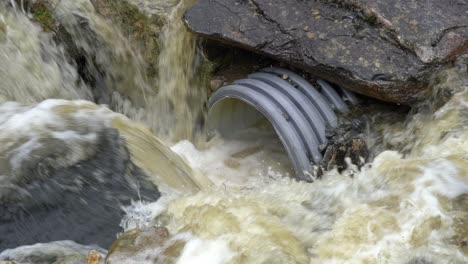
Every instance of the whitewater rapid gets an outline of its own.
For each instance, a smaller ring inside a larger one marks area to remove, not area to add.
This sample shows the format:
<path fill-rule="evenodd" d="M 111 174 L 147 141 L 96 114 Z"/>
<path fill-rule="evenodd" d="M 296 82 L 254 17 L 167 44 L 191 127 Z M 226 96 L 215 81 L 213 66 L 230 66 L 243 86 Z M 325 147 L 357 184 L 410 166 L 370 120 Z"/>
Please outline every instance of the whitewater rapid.
<path fill-rule="evenodd" d="M 360 171 L 352 165 L 341 174 L 334 170 L 328 172 L 319 180 L 313 183 L 296 182 L 271 168 L 276 164 L 271 162 L 269 168 L 262 170 L 270 152 L 258 152 L 246 157 L 234 158 L 229 155 L 238 153 L 239 143 L 219 142 L 206 150 L 197 150 L 186 140 L 171 148 L 188 160 L 192 167 L 197 168 L 217 183 L 217 188 L 173 200 L 163 205 L 149 223 L 168 227 L 171 234 L 191 234 L 187 246 L 192 240 L 200 244 L 198 254 L 203 255 L 204 249 L 217 240 L 219 254 L 231 257 L 219 262 L 211 251 L 205 253 L 213 256 L 211 263 L 432 263 L 463 263 L 467 261 L 466 249 L 468 173 L 468 136 L 467 132 L 468 104 L 468 95 L 465 78 L 452 83 L 455 72 L 449 71 L 442 86 L 451 85 L 455 88 L 452 99 L 433 113 L 417 113 L 396 124 L 383 124 L 381 137 L 392 138 L 395 145 L 405 146 L 400 150 L 386 150 L 378 154 L 372 162 L 364 166 Z M 151 212 L 153 207 L 159 207 L 155 204 L 141 205 L 139 209 Z M 229 163 L 230 159 L 236 159 L 238 166 L 234 170 Z M 188 254 L 192 249 L 188 245 L 182 254 Z M 224 253 L 227 245 L 230 253 Z"/>

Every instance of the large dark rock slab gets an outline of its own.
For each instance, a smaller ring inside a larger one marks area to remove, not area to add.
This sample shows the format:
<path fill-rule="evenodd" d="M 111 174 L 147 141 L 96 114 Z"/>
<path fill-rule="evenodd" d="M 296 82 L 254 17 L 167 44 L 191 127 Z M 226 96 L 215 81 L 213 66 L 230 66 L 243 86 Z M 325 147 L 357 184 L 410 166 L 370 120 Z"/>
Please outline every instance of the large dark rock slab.
<path fill-rule="evenodd" d="M 329 1 L 311 0 L 200 0 L 185 13 L 184 20 L 189 29 L 206 37 L 258 52 L 301 68 L 317 76 L 338 84 L 353 91 L 386 101 L 409 104 L 424 97 L 429 81 L 429 76 L 443 65 L 452 61 L 460 54 L 468 52 L 468 0 L 333 0 Z"/>
<path fill-rule="evenodd" d="M 0 159 L 0 175 L 8 175 L 0 178 L 0 251 L 26 245 L 64 240 L 71 240 L 81 244 L 96 244 L 106 249 L 115 239 L 117 233 L 121 232 L 120 222 L 125 213 L 122 207 L 131 205 L 131 201 L 156 201 L 160 195 L 158 189 L 141 170 L 132 163 L 126 144 L 116 129 L 109 128 L 100 132 L 97 142 L 93 147 L 85 146 L 88 152 L 95 152 L 86 159 L 73 164 L 70 159 L 71 153 L 78 155 L 78 150 L 67 145 L 67 142 L 54 138 L 41 139 L 39 147 L 33 150 L 20 160 L 19 169 L 14 171 L 7 166 L 4 159 Z M 14 158 L 9 158 L 10 164 Z M 60 157 L 67 161 L 62 162 Z"/>

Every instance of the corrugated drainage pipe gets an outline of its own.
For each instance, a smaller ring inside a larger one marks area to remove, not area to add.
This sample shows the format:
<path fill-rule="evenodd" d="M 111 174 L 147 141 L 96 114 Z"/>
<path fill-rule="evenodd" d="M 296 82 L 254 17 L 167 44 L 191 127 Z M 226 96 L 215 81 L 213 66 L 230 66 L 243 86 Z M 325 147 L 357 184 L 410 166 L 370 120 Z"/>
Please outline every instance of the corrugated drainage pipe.
<path fill-rule="evenodd" d="M 238 80 L 231 85 L 225 86 L 217 90 L 211 97 L 209 101 L 209 122 L 211 127 L 215 128 L 223 135 L 252 125 L 265 117 L 271 123 L 283 145 L 292 163 L 298 180 L 312 181 L 310 176 L 314 165 L 321 161 L 322 157 L 319 148 L 320 144 L 326 144 L 325 130 L 327 126 L 334 127 L 338 125 L 337 117 L 334 111 L 345 113 L 349 111 L 348 104 L 357 104 L 358 100 L 353 93 L 342 88 L 337 92 L 334 87 L 324 80 L 318 80 L 317 83 L 320 87 L 320 91 L 299 75 L 285 69 L 273 67 L 263 69 L 259 72 L 249 75 L 247 79 Z M 251 107 L 240 107 L 246 104 Z"/>

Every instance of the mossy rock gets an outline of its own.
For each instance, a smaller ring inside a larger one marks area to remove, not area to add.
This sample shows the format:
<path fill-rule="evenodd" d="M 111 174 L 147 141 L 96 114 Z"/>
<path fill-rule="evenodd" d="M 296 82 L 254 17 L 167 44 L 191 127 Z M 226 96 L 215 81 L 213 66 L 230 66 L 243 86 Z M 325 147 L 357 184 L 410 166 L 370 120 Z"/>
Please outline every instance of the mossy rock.
<path fill-rule="evenodd" d="M 158 58 L 161 46 L 159 36 L 164 24 L 164 18 L 144 13 L 135 6 L 126 0 L 91 0 L 92 3 L 100 15 L 111 20 L 121 29 L 123 34 L 134 44 L 138 47 L 144 59 L 148 66 L 148 76 L 156 76 L 158 71 Z"/>
<path fill-rule="evenodd" d="M 16 5 L 21 7 L 32 14 L 32 20 L 41 26 L 45 32 L 54 32 L 57 30 L 58 24 L 54 17 L 55 17 L 55 11 L 57 4 L 52 1 L 48 0 L 35 0 L 37 1 L 29 0 L 16 0 Z"/>
<path fill-rule="evenodd" d="M 38 22 L 43 28 L 46 31 L 53 31 L 55 24 L 54 17 L 53 13 L 49 10 L 50 8 L 45 1 L 38 1 L 33 6 L 33 14 L 34 20 Z"/>
<path fill-rule="evenodd" d="M 113 243 L 109 249 L 108 254 L 106 258 L 106 263 L 112 264 L 113 263 L 119 263 L 126 259 L 131 259 L 139 253 L 147 249 L 154 249 L 162 247 L 168 238 L 169 237 L 169 233 L 167 229 L 162 227 L 152 227 L 147 229 L 134 229 L 127 232 L 123 234 Z"/>
<path fill-rule="evenodd" d="M 112 245 L 109 249 L 106 259 L 106 264 L 125 263 L 139 259 L 143 259 L 157 263 L 174 263 L 180 255 L 185 246 L 186 242 L 184 239 L 179 239 L 171 238 L 167 229 L 163 227 L 152 227 L 144 229 L 133 229 L 121 235 Z"/>

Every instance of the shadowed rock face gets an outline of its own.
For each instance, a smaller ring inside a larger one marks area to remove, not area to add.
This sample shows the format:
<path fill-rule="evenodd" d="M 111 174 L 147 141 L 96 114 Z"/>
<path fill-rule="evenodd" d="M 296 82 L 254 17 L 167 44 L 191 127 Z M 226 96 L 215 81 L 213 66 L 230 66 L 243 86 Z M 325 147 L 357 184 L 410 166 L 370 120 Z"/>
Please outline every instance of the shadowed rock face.
<path fill-rule="evenodd" d="M 60 140 L 41 142 L 48 147 L 39 149 L 21 164 L 22 172 L 16 175 L 8 175 L 15 179 L 4 185 L 0 185 L 0 251 L 9 248 L 14 248 L 19 246 L 61 240 L 71 240 L 83 244 L 96 244 L 105 248 L 109 246 L 121 229 L 119 225 L 124 212 L 121 206 L 130 205 L 132 200 L 156 201 L 160 195 L 156 186 L 149 182 L 147 178 L 131 161 L 126 146 L 115 129 L 104 129 L 100 134 L 91 157 L 73 164 L 57 164 L 61 157 L 67 155 L 66 144 Z"/>
<path fill-rule="evenodd" d="M 430 74 L 437 70 L 444 64 L 454 60 L 459 55 L 468 52 L 468 0 L 451 0 L 447 1 L 433 0 L 342 0 L 326 1 L 312 0 L 308 1 L 294 0 L 200 0 L 185 13 L 184 20 L 189 29 L 206 37 L 258 52 L 301 68 L 317 76 L 338 84 L 353 91 L 379 99 L 392 102 L 408 104 L 423 98 Z"/>

